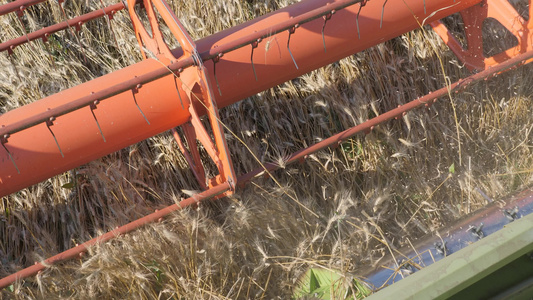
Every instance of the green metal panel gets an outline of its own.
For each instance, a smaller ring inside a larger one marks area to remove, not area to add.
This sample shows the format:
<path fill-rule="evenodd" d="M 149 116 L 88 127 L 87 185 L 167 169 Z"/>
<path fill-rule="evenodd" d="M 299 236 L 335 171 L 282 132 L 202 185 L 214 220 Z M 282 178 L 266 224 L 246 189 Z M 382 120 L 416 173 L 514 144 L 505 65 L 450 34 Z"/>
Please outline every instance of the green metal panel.
<path fill-rule="evenodd" d="M 533 276 L 533 261 L 530 256 L 526 254 L 508 264 L 479 281 L 459 292 L 452 297 L 454 299 L 488 299 L 497 295 L 501 295 L 507 291 L 510 291 L 521 282 L 528 282 L 528 279 Z M 516 293 L 515 294 L 512 299 L 520 299 Z M 532 294 L 529 294 L 529 297 L 524 299 L 531 299 Z"/>
<path fill-rule="evenodd" d="M 533 297 L 532 290 L 533 262 L 530 255 L 533 250 L 533 213 L 509 224 L 504 228 L 496 232 L 400 281 L 366 298 L 371 300 L 382 299 L 485 299 L 498 296 L 504 297 L 498 299 L 529 299 Z"/>

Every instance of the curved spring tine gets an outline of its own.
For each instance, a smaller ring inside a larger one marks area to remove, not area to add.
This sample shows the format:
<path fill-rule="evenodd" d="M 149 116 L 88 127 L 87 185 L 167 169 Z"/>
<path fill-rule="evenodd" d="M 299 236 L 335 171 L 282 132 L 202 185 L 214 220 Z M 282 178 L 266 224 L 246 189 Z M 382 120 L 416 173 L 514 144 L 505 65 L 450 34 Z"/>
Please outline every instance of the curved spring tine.
<path fill-rule="evenodd" d="M 9 138 L 9 134 L 5 134 L 3 138 L 0 138 L 0 143 L 4 149 L 7 153 L 16 170 L 17 170 L 17 173 L 20 174 L 20 171 L 12 155 L 5 145 L 6 142 L 7 144 L 7 139 Z"/>
<path fill-rule="evenodd" d="M 56 65 L 54 59 L 51 48 L 48 44 L 48 39 L 50 35 L 49 34 L 45 34 L 42 38 L 43 44 L 44 49 L 47 54 L 48 52 L 48 56 L 50 61 L 53 68 L 56 69 Z"/>
<path fill-rule="evenodd" d="M 298 26 L 298 24 L 297 24 L 290 29 L 289 30 L 289 35 L 287 44 L 287 48 L 291 57 L 296 68 L 297 69 L 299 69 L 297 64 L 292 53 L 290 49 L 290 38 L 291 36 L 295 31 Z"/>
<path fill-rule="evenodd" d="M 113 12 L 110 14 L 105 14 L 105 6 L 102 0 L 100 0 L 100 5 L 101 3 L 102 10 L 106 16 L 107 23 L 109 28 L 110 29 L 114 39 L 117 50 L 120 49 L 119 46 L 114 29 L 111 21 L 113 17 Z"/>
<path fill-rule="evenodd" d="M 380 25 L 380 29 L 382 28 L 384 13 L 385 5 L 387 4 L 388 0 L 385 0 L 385 1 L 382 8 L 381 16 Z"/>
<path fill-rule="evenodd" d="M 223 53 L 220 53 L 212 59 L 213 61 L 213 71 L 215 80 L 218 90 L 220 96 L 222 96 L 222 95 L 218 79 L 216 75 L 216 65 L 220 60 L 220 59 L 223 55 Z M 255 73 L 255 68 L 254 70 L 254 75 Z M 256 78 L 257 80 L 257 77 Z"/>
<path fill-rule="evenodd" d="M 324 35 L 325 28 L 327 21 L 331 19 L 332 16 L 335 12 L 335 10 L 332 10 L 331 12 L 323 16 L 324 20 L 323 26 L 322 29 L 322 36 L 324 49 L 325 53 L 327 53 L 326 48 L 325 37 L 325 33 Z"/>
<path fill-rule="evenodd" d="M 138 104 L 135 95 L 138 92 L 142 85 L 140 84 L 139 84 L 135 87 L 137 88 L 132 89 L 132 93 L 134 101 L 135 104 L 143 117 L 147 123 L 149 126 L 150 124 L 150 122 L 149 121 Z"/>
<path fill-rule="evenodd" d="M 258 79 L 255 68 L 253 60 L 254 49 L 258 47 L 258 45 L 261 41 L 261 39 L 257 39 L 257 40 L 251 43 L 252 48 L 251 55 L 251 63 L 253 71 L 256 81 L 258 81 Z"/>
<path fill-rule="evenodd" d="M 356 21 L 358 36 L 359 40 L 361 38 L 360 34 L 359 21 L 358 21 L 361 10 L 366 4 L 368 0 L 361 0 L 363 1 L 359 2 L 360 6 L 358 12 L 356 16 Z"/>
<path fill-rule="evenodd" d="M 96 105 L 100 102 L 97 100 L 95 100 L 90 106 L 91 112 L 96 122 L 98 128 L 105 144 L 106 140 L 102 130 L 98 121 L 95 115 L 94 110 L 96 109 Z"/>
<path fill-rule="evenodd" d="M 179 79 L 181 83 L 181 80 L 179 74 L 184 70 L 181 68 L 175 72 L 174 73 L 174 81 L 177 93 L 178 93 L 178 95 L 182 109 L 185 109 L 184 106 L 182 98 L 180 92 L 180 88 L 179 90 L 177 80 Z"/>
<path fill-rule="evenodd" d="M 32 45 L 30 40 L 28 36 L 28 31 L 27 31 L 25 26 L 23 22 L 22 21 L 22 17 L 24 13 L 24 12 L 23 8 L 19 8 L 21 9 L 16 13 L 18 21 L 19 21 L 20 25 L 22 28 L 28 44 L 32 48 L 34 52 L 36 51 L 33 45 Z"/>
<path fill-rule="evenodd" d="M 47 127 L 55 141 L 56 144 L 62 157 L 64 158 L 64 155 L 56 137 L 51 128 L 52 125 L 53 127 L 53 123 L 55 119 L 54 117 L 49 117 L 51 118 L 47 121 L 46 122 Z"/>
<path fill-rule="evenodd" d="M 87 63 L 87 60 L 83 46 L 82 46 L 77 34 L 76 33 L 73 29 L 68 22 L 68 18 L 64 9 L 62 5 L 63 1 L 64 0 L 58 0 L 57 2 L 59 6 L 64 18 L 71 33 L 75 38 L 77 40 L 78 44 L 80 47 L 84 58 L 84 62 Z M 81 23 L 78 28 L 81 28 Z"/>

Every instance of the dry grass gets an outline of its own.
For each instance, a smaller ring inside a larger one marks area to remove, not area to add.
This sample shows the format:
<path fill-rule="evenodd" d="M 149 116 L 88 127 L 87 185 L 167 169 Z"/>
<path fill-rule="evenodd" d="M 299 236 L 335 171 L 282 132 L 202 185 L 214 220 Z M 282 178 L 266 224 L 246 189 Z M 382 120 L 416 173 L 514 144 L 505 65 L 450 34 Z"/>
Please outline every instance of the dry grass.
<path fill-rule="evenodd" d="M 493 198 L 517 191 L 532 183 L 532 66 L 526 66 L 473 86 L 453 99 L 457 110 L 457 125 L 449 99 L 442 99 L 430 108 L 410 112 L 402 119 L 379 126 L 369 135 L 355 137 L 334 150 L 326 150 L 311 156 L 303 165 L 285 166 L 286 155 L 443 86 L 444 79 L 435 48 L 444 62 L 446 74 L 452 81 L 469 74 L 432 32 L 418 30 L 266 91 L 222 110 L 222 119 L 264 162 L 273 161 L 285 167 L 274 173 L 281 187 L 269 179 L 257 179 L 234 197 L 177 213 L 161 222 L 92 249 L 83 259 L 56 266 L 1 293 L 5 298 L 185 298 L 189 299 L 262 298 L 287 298 L 298 277 L 311 265 L 341 270 L 347 276 L 356 276 L 359 269 L 374 263 L 388 251 L 387 246 L 374 238 L 382 230 L 391 247 L 400 247 L 410 238 L 416 238 L 484 205 L 486 200 L 473 190 L 477 187 Z M 0 203 L 0 276 L 4 276 L 173 202 L 198 187 L 170 135 L 164 133 L 2 199 Z M 0 53 L 0 112 L 9 110 L 141 60 L 127 15 L 119 12 L 112 22 L 119 47 L 104 20 L 88 23 L 78 36 L 83 48 L 69 32 L 59 33 L 47 44 L 37 42 L 17 48 L 12 60 Z M 216 1 L 169 1 L 194 37 L 198 38 L 235 25 L 271 10 L 287 5 L 290 1 Z M 24 21 L 28 31 L 61 21 L 63 17 L 54 0 L 28 10 Z M 229 143 L 236 169 L 242 174 L 258 164 L 241 144 L 231 137 Z M 13 15 L 0 18 L 0 41 L 14 38 L 23 32 Z M 66 12 L 72 16 L 101 7 L 99 1 L 67 1 Z M 303 210 L 288 195 L 293 196 L 317 214 L 318 218 Z M 61 187 L 70 182 L 76 183 L 72 188 Z M 453 163 L 456 172 L 450 175 L 449 168 Z"/>

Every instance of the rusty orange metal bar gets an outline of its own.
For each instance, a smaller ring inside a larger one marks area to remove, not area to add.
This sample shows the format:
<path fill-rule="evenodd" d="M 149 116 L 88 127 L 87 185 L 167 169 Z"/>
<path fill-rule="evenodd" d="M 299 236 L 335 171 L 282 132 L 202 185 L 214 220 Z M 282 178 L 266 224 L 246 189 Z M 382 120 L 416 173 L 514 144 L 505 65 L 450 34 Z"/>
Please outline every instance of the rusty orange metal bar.
<path fill-rule="evenodd" d="M 194 61 L 190 55 L 168 67 L 164 62 L 149 58 L 136 64 L 6 113 L 0 116 L 0 196 L 4 196 L 169 129 L 189 122 L 191 118 L 190 105 L 200 114 L 205 114 L 205 108 L 196 98 L 194 87 L 198 75 L 190 76 L 185 74 Z M 383 3 L 372 1 L 354 4 L 359 1 L 341 1 L 307 0 L 195 42 L 195 48 L 205 63 L 206 82 L 210 87 L 218 86 L 220 91 L 213 92 L 214 103 L 221 108 L 259 92 L 419 27 L 419 21 L 431 22 L 479 3 L 481 0 L 469 0 L 458 2 L 451 0 L 430 1 L 410 0 L 388 3 L 382 19 Z M 314 17 L 333 12 L 322 33 L 324 19 Z M 182 48 L 171 51 L 175 58 L 183 57 Z M 284 30 L 269 37 L 268 32 Z"/>
<path fill-rule="evenodd" d="M 0 44 L 0 52 L 7 51 L 11 54 L 17 46 L 38 39 L 42 39 L 45 43 L 51 34 L 72 27 L 80 28 L 80 26 L 89 21 L 107 15 L 110 19 L 116 12 L 125 8 L 124 3 L 116 3 L 118 4 L 111 5 L 100 10 L 98 10 L 82 15 L 64 22 L 52 25 L 20 37 L 4 42 Z"/>
<path fill-rule="evenodd" d="M 153 223 L 174 212 L 199 203 L 212 198 L 217 195 L 223 193 L 229 189 L 229 185 L 227 184 L 221 184 L 213 188 L 189 198 L 183 200 L 178 203 L 164 208 L 142 218 L 136 220 L 132 222 L 116 228 L 115 229 L 75 247 L 51 257 L 42 262 L 36 263 L 30 267 L 8 276 L 0 279 L 0 290 L 19 280 L 36 275 L 41 271 L 45 270 L 47 266 L 56 264 L 60 262 L 80 257 L 86 252 L 89 247 L 109 241 L 122 234 L 128 233 L 146 224 Z"/>
<path fill-rule="evenodd" d="M 6 4 L 0 6 L 0 16 L 13 12 L 15 12 L 22 13 L 27 7 L 32 6 L 46 1 L 48 0 L 16 0 L 18 1 L 13 1 Z M 62 2 L 65 0 L 60 0 L 62 1 L 58 1 L 58 2 Z"/>

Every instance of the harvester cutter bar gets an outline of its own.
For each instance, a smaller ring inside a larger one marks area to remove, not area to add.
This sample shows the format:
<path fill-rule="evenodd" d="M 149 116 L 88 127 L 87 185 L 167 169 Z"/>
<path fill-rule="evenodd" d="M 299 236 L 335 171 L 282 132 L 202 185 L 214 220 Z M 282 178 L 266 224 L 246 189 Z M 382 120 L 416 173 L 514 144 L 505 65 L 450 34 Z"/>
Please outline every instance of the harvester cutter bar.
<path fill-rule="evenodd" d="M 445 226 L 418 239 L 408 246 L 394 251 L 394 256 L 389 255 L 379 260 L 379 266 L 369 267 L 358 274 L 376 290 L 380 290 L 395 283 L 412 274 L 424 270 L 430 265 L 460 251 L 468 246 L 493 234 L 506 227 L 513 222 L 533 213 L 533 191 L 531 188 L 512 196 L 496 200 L 488 199 L 484 207 Z M 494 287 L 487 287 L 477 292 L 488 294 L 490 289 L 494 291 Z M 486 297 L 475 297 L 470 298 L 483 299 Z"/>

